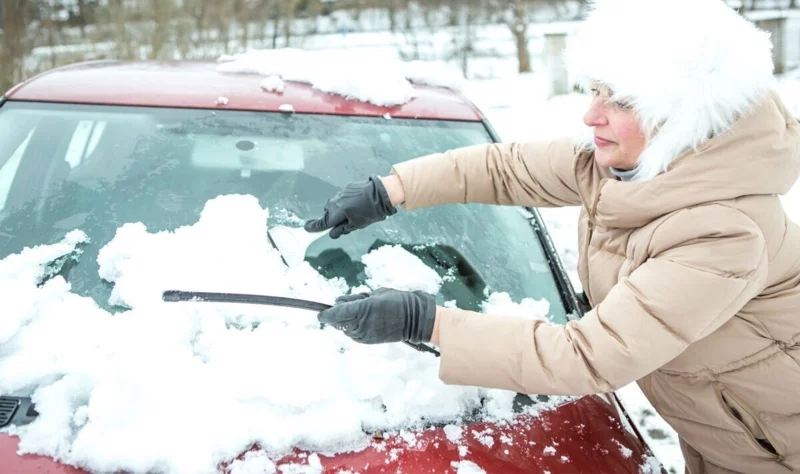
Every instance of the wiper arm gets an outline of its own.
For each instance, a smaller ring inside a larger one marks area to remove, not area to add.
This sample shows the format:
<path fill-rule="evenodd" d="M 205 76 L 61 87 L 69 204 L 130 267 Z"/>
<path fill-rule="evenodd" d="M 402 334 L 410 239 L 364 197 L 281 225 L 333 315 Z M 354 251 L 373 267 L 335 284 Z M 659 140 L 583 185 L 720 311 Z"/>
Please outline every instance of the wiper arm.
<path fill-rule="evenodd" d="M 209 302 L 234 303 L 257 304 L 302 309 L 319 312 L 333 307 L 328 304 L 293 298 L 276 296 L 228 293 L 197 292 L 174 290 L 168 290 L 163 293 L 162 297 L 163 301 L 170 302 L 190 301 Z M 420 344 L 404 341 L 405 344 L 421 352 L 431 353 L 439 358 L 441 352 L 424 344 Z"/>

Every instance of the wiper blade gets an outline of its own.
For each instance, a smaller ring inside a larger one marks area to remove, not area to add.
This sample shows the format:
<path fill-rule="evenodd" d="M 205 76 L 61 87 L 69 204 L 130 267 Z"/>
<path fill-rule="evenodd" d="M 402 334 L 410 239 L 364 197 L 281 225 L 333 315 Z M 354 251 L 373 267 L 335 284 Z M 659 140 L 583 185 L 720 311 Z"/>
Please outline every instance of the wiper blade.
<path fill-rule="evenodd" d="M 193 301 L 206 302 L 237 303 L 266 305 L 302 309 L 319 312 L 331 308 L 332 305 L 307 300 L 285 297 L 274 296 L 231 293 L 198 292 L 174 290 L 168 290 L 163 293 L 162 299 L 167 302 Z M 404 341 L 405 344 L 421 352 L 431 353 L 439 358 L 441 352 L 424 344 L 420 344 Z"/>
<path fill-rule="evenodd" d="M 163 292 L 163 300 L 168 302 L 189 301 L 217 302 L 230 303 L 241 303 L 265 305 L 304 309 L 312 311 L 322 311 L 331 308 L 331 305 L 306 300 L 284 297 L 263 295 L 259 295 L 228 293 L 195 292 L 172 290 Z"/>

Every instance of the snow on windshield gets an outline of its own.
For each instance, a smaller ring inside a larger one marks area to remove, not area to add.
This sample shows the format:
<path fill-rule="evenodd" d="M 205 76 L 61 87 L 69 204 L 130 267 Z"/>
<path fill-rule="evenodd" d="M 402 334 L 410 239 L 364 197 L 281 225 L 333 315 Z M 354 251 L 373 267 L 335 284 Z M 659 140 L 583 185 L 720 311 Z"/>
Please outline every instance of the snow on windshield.
<path fill-rule="evenodd" d="M 9 341 L 20 327 L 28 323 L 36 315 L 31 311 L 30 302 L 39 298 L 47 297 L 49 293 L 35 287 L 55 269 L 50 263 L 79 252 L 77 245 L 88 241 L 87 235 L 80 231 L 73 231 L 66 235 L 62 242 L 47 246 L 42 246 L 27 250 L 21 254 L 13 254 L 0 261 L 0 301 L 3 301 L 3 315 L 0 319 L 0 347 Z"/>
<path fill-rule="evenodd" d="M 437 294 L 442 284 L 442 278 L 431 268 L 426 265 L 417 257 L 399 246 L 384 246 L 373 251 L 361 258 L 366 267 L 367 285 L 374 290 L 381 287 L 387 287 L 412 291 L 419 290 L 432 294 Z"/>
<path fill-rule="evenodd" d="M 366 58 L 363 52 L 354 53 L 345 51 L 310 51 L 291 48 L 255 50 L 233 55 L 224 55 L 219 58 L 217 69 L 222 72 L 259 74 L 271 78 L 265 90 L 278 90 L 273 84 L 280 80 L 295 81 L 311 84 L 315 88 L 327 93 L 331 93 L 380 106 L 392 106 L 407 103 L 417 95 L 409 79 L 417 83 L 459 89 L 466 81 L 459 72 L 443 64 L 433 67 L 429 64 L 417 61 L 405 62 L 384 53 Z"/>
<path fill-rule="evenodd" d="M 295 447 L 325 454 L 367 447 L 373 430 L 403 430 L 427 420 L 458 424 L 459 416 L 481 406 L 486 419 L 511 418 L 513 392 L 444 385 L 438 378 L 438 359 L 400 344 L 360 345 L 329 326 L 321 329 L 313 312 L 251 305 L 160 301 L 163 290 L 213 291 L 281 295 L 329 303 L 350 290 L 342 279 L 325 279 L 307 263 L 287 268 L 266 237 L 269 214 L 253 196 L 227 195 L 208 201 L 197 223 L 171 231 L 151 232 L 140 223 L 123 224 L 109 243 L 87 243 L 86 235 L 76 229 L 57 244 L 29 248 L 0 260 L 0 290 L 4 314 L 0 321 L 0 395 L 31 396 L 40 414 L 33 423 L 4 430 L 20 436 L 20 452 L 46 455 L 94 471 L 212 473 L 256 444 L 272 456 L 254 454 L 232 466 L 239 472 L 250 472 L 250 467 L 269 471 L 280 456 Z M 372 285 L 390 285 L 400 289 L 438 290 L 441 278 L 401 247 L 385 247 L 363 257 Z M 72 293 L 69 282 L 55 273 L 66 258 L 79 258 L 80 245 L 104 245 L 98 256 L 99 277 L 115 285 L 109 302 L 120 308 L 112 314 L 101 308 L 92 299 Z M 548 304 L 526 300 L 518 306 L 505 294 L 489 295 L 487 307 L 545 318 Z"/>

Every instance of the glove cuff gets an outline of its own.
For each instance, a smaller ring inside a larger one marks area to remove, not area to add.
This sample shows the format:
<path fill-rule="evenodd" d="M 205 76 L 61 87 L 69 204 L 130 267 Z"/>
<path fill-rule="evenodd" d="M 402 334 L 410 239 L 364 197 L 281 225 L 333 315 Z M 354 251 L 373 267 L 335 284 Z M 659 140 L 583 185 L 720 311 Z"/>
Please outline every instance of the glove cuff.
<path fill-rule="evenodd" d="M 409 326 L 409 342 L 415 343 L 430 342 L 432 336 L 436 313 L 436 302 L 434 296 L 422 291 L 414 291 L 416 308 L 415 312 L 418 316 Z"/>
<path fill-rule="evenodd" d="M 369 176 L 369 180 L 373 183 L 377 196 L 378 208 L 382 215 L 387 216 L 394 215 L 397 211 L 396 207 L 391 204 L 391 200 L 386 189 L 378 175 Z"/>

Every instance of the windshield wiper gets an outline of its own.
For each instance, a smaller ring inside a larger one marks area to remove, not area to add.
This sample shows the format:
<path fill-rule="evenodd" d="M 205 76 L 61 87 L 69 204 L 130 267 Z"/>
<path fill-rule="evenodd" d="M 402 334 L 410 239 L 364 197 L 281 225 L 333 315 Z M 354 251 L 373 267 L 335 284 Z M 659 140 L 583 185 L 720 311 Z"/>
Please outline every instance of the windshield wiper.
<path fill-rule="evenodd" d="M 167 302 L 193 301 L 204 302 L 239 303 L 266 305 L 302 309 L 319 312 L 333 307 L 327 304 L 306 300 L 286 297 L 230 293 L 198 292 L 174 290 L 168 290 L 163 293 L 162 299 Z M 421 352 L 431 353 L 439 358 L 441 352 L 424 344 L 420 344 L 404 341 L 405 344 Z"/>

